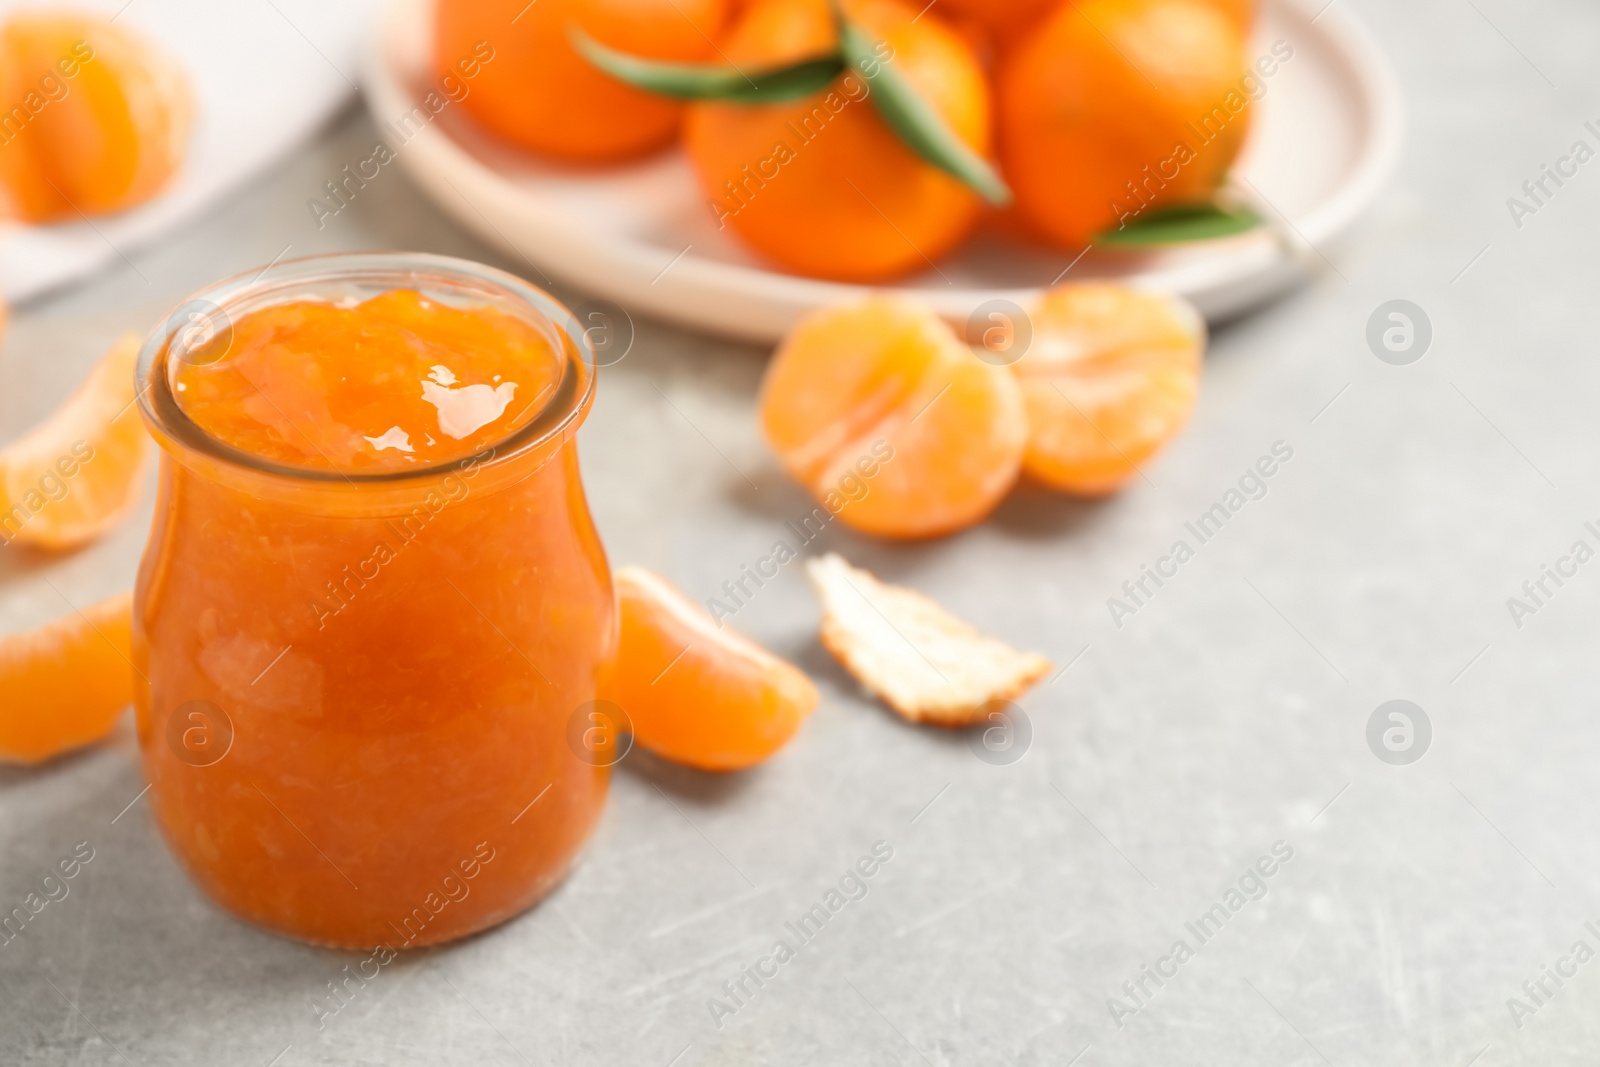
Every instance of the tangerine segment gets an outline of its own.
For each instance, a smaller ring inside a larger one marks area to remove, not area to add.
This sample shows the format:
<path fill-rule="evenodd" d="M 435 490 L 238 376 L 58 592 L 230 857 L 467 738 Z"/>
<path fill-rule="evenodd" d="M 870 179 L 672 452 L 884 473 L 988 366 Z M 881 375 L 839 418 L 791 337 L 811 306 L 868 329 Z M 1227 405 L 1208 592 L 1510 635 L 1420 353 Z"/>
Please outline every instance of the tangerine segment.
<path fill-rule="evenodd" d="M 890 537 L 928 537 L 952 532 L 980 521 L 999 503 L 1018 477 L 1027 435 L 1021 389 L 1007 369 L 982 362 L 932 311 L 905 299 L 880 296 L 813 314 L 798 325 L 778 348 L 763 383 L 760 404 L 764 432 L 786 470 L 844 522 L 865 532 Z"/>
<path fill-rule="evenodd" d="M 1138 292 L 1114 285 L 1060 286 L 1041 297 L 1031 312 L 1033 333 L 1030 347 L 1013 367 L 1022 387 L 1030 432 L 1023 466 L 1028 475 L 1056 489 L 1089 496 L 1111 493 L 1181 430 L 1195 403 L 1205 337 L 1204 322 L 1190 304 L 1174 296 Z"/>
<path fill-rule="evenodd" d="M 1021 213 L 1039 232 L 1075 250 L 1099 233 L 1168 204 L 1209 200 L 1243 144 L 1251 116 L 1243 27 L 1208 0 L 1077 0 L 1060 4 L 1010 55 L 1000 70 L 997 88 L 1002 166 Z"/>
<path fill-rule="evenodd" d="M 620 642 L 614 684 L 616 699 L 631 720 L 635 741 L 665 758 L 705 770 L 728 771 L 744 769 L 765 760 L 793 736 L 818 703 L 817 689 L 803 673 L 730 629 L 723 629 L 664 579 L 640 567 L 626 567 L 613 575 L 620 608 Z"/>
<path fill-rule="evenodd" d="M 133 674 L 130 657 L 131 591 L 108 599 L 32 631 L 0 636 L 0 759 L 34 763 L 98 740 L 111 730 L 122 711 L 133 699 Z"/>
<path fill-rule="evenodd" d="M 848 280 L 877 280 L 927 268 L 965 236 L 980 214 L 980 201 L 967 186 L 918 158 L 883 121 L 872 103 L 873 81 L 847 70 L 824 90 L 798 100 L 762 105 L 705 102 L 690 105 L 682 141 L 721 228 L 729 226 L 757 251 L 786 268 L 807 275 Z M 851 0 L 844 5 L 852 18 L 877 40 L 884 67 L 897 71 L 957 136 L 981 155 L 989 152 L 990 99 L 985 76 L 971 46 L 936 17 L 896 0 Z M 724 58 L 741 69 L 764 69 L 831 52 L 836 46 L 836 31 L 828 0 L 755 0 L 721 47 Z"/>
<path fill-rule="evenodd" d="M 563 160 L 584 163 L 610 162 L 637 156 L 667 145 L 678 129 L 683 105 L 627 85 L 596 69 L 573 48 L 569 33 L 576 26 L 606 46 L 644 58 L 688 62 L 709 59 L 728 12 L 726 0 L 517 0 L 439 0 L 436 13 L 434 67 L 444 86 L 463 85 L 462 106 L 484 127 L 519 146 Z"/>
<path fill-rule="evenodd" d="M 135 409 L 135 369 L 139 348 L 138 336 L 129 333 L 118 341 L 68 400 L 43 422 L 19 440 L 0 451 L 0 544 L 20 543 L 56 550 L 74 548 L 96 539 L 122 520 L 137 502 L 147 436 Z"/>
<path fill-rule="evenodd" d="M 43 12 L 14 16 L 0 32 L 0 54 L 5 66 L 0 81 L 7 102 L 15 105 L 7 117 L 0 149 L 0 185 L 4 186 L 9 214 L 30 222 L 121 211 L 149 199 L 168 183 L 181 163 L 193 124 L 194 108 L 192 89 L 176 60 L 157 44 L 137 32 L 94 15 Z"/>

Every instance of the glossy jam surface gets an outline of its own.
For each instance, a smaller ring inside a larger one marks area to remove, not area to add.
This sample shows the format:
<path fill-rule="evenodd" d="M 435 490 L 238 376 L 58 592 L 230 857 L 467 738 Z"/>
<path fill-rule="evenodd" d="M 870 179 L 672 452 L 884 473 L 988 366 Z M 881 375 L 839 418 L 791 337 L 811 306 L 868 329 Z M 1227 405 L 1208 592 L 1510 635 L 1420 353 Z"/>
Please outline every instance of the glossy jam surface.
<path fill-rule="evenodd" d="M 602 807 L 608 775 L 567 744 L 568 723 L 592 699 L 616 638 L 610 574 L 583 497 L 571 424 L 557 436 L 511 455 L 495 444 L 523 418 L 516 410 L 559 377 L 566 356 L 507 314 L 450 308 L 400 289 L 351 307 L 293 303 L 240 315 L 223 358 L 181 366 L 170 378 L 186 416 L 229 444 L 283 464 L 380 470 L 416 466 L 415 485 L 304 481 L 204 461 L 151 419 L 163 447 L 160 501 L 136 590 L 133 659 L 148 683 L 137 695 L 141 746 L 156 818 L 175 853 L 207 892 L 234 913 L 278 931 L 319 943 L 398 949 L 457 937 L 511 917 L 547 892 L 564 874 Z M 479 398 L 453 406 L 439 394 L 480 388 Z"/>
<path fill-rule="evenodd" d="M 254 456 L 292 466 L 355 471 L 419 467 L 472 454 L 504 438 L 539 410 L 558 382 L 562 365 L 548 338 L 528 321 L 490 307 L 459 308 L 409 289 L 393 289 L 358 303 L 299 300 L 250 311 L 185 356 L 178 366 L 174 386 L 183 410 L 213 437 Z"/>

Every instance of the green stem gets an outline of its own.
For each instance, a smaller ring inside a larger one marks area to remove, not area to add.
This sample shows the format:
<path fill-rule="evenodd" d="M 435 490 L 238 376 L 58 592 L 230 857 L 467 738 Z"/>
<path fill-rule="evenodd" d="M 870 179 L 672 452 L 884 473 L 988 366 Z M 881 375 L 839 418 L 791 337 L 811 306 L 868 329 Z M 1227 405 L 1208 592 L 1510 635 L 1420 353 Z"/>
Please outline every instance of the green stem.
<path fill-rule="evenodd" d="M 1233 207 L 1210 203 L 1178 204 L 1142 213 L 1132 220 L 1101 233 L 1094 238 L 1094 244 L 1107 248 L 1136 249 L 1158 247 L 1235 235 L 1249 231 L 1260 225 L 1262 220 L 1254 211 L 1244 206 Z"/>
<path fill-rule="evenodd" d="M 878 44 L 865 30 L 848 20 L 836 3 L 834 9 L 843 58 L 872 88 L 871 98 L 878 113 L 904 144 L 927 163 L 967 184 L 992 205 L 1003 206 L 1013 198 L 1010 190 L 992 166 L 959 138 L 915 88 L 877 53 Z"/>
<path fill-rule="evenodd" d="M 785 66 L 748 72 L 733 68 L 642 59 L 604 46 L 575 25 L 568 32 L 573 45 L 593 66 L 634 87 L 680 100 L 716 100 L 746 104 L 766 104 L 804 98 L 826 87 L 845 67 L 838 54 L 813 57 Z"/>

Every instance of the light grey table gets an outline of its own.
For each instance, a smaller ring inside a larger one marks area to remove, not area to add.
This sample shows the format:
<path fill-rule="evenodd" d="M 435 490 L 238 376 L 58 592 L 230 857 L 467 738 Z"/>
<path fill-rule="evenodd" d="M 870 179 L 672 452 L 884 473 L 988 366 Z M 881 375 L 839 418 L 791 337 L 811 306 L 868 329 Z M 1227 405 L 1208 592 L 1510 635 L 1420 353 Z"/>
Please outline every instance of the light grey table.
<path fill-rule="evenodd" d="M 1600 820 L 1597 816 L 1600 562 L 1588 562 L 1517 627 L 1506 602 L 1600 520 L 1594 233 L 1600 220 L 1600 162 L 1591 162 L 1517 228 L 1505 200 L 1582 138 L 1600 92 L 1600 11 L 1576 0 L 1444 0 L 1399 4 L 1334 0 L 1359 8 L 1398 64 L 1412 118 L 1399 176 L 1308 288 L 1215 336 L 1194 423 L 1139 483 L 1114 500 L 1089 505 L 1023 489 L 985 526 L 939 542 L 896 547 L 831 530 L 818 545 L 929 592 L 974 623 L 1072 667 L 1026 697 L 1032 746 L 1010 766 L 978 760 L 963 736 L 909 727 L 864 697 L 813 640 L 818 609 L 793 567 L 737 616 L 738 627 L 811 671 L 824 701 L 795 742 L 762 769 L 729 779 L 701 776 L 637 754 L 625 760 L 583 866 L 545 903 L 497 931 L 394 962 L 321 1023 L 315 1004 L 356 955 L 313 949 L 254 930 L 213 909 L 176 867 L 151 824 L 127 724 L 116 742 L 35 770 L 0 770 L 0 910 L 16 906 L 79 841 L 94 849 L 69 891 L 0 951 L 0 1063 L 9 1064 L 753 1064 L 1443 1064 L 1590 1064 L 1600 1052 L 1600 964 L 1569 955 L 1576 941 L 1599 951 Z M 649 564 L 701 598 L 766 551 L 782 523 L 811 507 L 763 449 L 752 407 L 765 353 L 640 320 L 633 352 L 605 372 L 581 444 L 589 494 L 613 561 Z M 309 149 L 190 228 L 89 284 L 21 312 L 0 350 L 0 434 L 13 436 L 59 400 L 118 331 L 147 326 L 186 292 L 281 252 L 408 247 L 509 263 L 453 229 L 393 170 L 320 232 L 304 205 L 328 177 L 369 150 L 374 131 L 353 111 Z M 100 545 L 59 560 L 0 554 L 0 629 L 26 627 L 129 584 L 143 540 L 143 514 Z M 1114 626 L 1105 603 L 1280 440 L 1294 456 L 1137 614 Z M 878 840 L 894 850 L 862 899 L 848 905 L 730 1017 L 707 1006 L 760 957 Z M 1408 367 L 1380 363 L 1364 341 L 1368 316 L 1389 299 L 1414 300 L 1433 323 L 1431 350 Z M 1404 767 L 1380 761 L 1366 742 L 1369 717 L 1389 699 L 1414 700 L 1432 724 L 1426 756 Z"/>

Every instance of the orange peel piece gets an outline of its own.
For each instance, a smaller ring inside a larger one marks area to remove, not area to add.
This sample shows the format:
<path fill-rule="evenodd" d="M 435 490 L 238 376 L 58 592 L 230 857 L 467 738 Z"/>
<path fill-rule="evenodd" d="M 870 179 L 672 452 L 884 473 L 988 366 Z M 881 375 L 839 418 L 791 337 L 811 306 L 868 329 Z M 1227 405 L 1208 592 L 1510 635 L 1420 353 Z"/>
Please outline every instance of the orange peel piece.
<path fill-rule="evenodd" d="M 1051 661 L 1037 654 L 1018 651 L 998 639 L 984 635 L 920 592 L 883 582 L 868 571 L 852 566 L 837 554 L 831 553 L 807 562 L 807 573 L 823 607 L 820 640 L 847 671 L 892 709 L 910 721 L 959 728 L 985 721 L 994 702 L 1015 699 L 1050 671 Z"/>
<path fill-rule="evenodd" d="M 34 630 L 0 636 L 0 759 L 33 764 L 103 738 L 134 698 L 130 643 L 132 592 L 126 592 Z"/>
<path fill-rule="evenodd" d="M 0 451 L 0 544 L 25 544 L 55 550 L 70 549 L 93 541 L 121 521 L 137 502 L 147 436 L 135 407 L 134 371 L 139 349 L 139 337 L 128 333 L 116 343 L 74 393 L 44 421 L 20 439 Z"/>
<path fill-rule="evenodd" d="M 712 772 L 745 769 L 768 758 L 796 733 L 819 701 L 815 686 L 802 672 L 732 630 L 721 627 L 664 579 L 640 567 L 625 567 L 613 575 L 619 601 L 620 639 L 613 689 L 616 700 L 631 721 L 635 742 L 667 759 Z"/>

